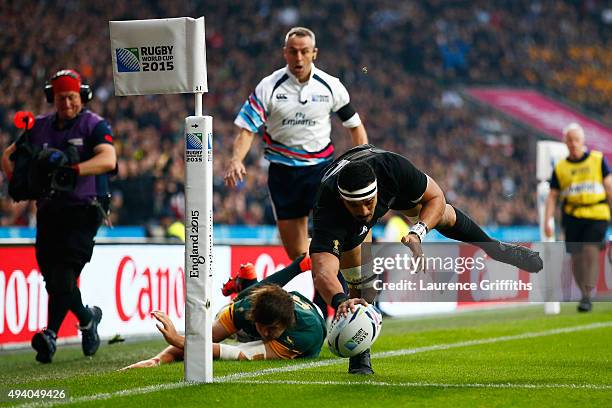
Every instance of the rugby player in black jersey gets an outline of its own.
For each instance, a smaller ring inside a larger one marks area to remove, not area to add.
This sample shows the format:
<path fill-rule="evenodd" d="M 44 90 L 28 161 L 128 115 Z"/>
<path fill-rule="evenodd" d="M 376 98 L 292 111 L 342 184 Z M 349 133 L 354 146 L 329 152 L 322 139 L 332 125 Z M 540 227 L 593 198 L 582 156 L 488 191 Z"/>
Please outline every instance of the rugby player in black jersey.
<path fill-rule="evenodd" d="M 376 291 L 369 290 L 370 294 L 366 294 L 363 290 L 371 289 L 371 283 L 376 276 L 361 270 L 361 243 L 371 241 L 371 229 L 381 217 L 390 210 L 394 210 L 409 218 L 412 224 L 408 234 L 400 241 L 410 248 L 415 257 L 423 254 L 421 244 L 428 232 L 434 228 L 446 237 L 481 247 L 492 259 L 512 265 L 529 272 L 539 272 L 544 266 L 538 253 L 522 246 L 500 242 L 490 237 L 466 214 L 446 202 L 443 191 L 435 181 L 417 168 L 403 156 L 368 145 L 362 145 L 348 151 L 333 162 L 326 170 L 316 197 L 313 218 L 313 236 L 310 246 L 312 269 L 315 286 L 327 303 L 337 311 L 337 316 L 345 315 L 358 303 L 372 302 Z M 372 374 L 369 350 L 349 360 L 349 373 L 360 374 Z M 350 298 L 345 293 L 337 277 L 340 269 L 350 288 Z"/>

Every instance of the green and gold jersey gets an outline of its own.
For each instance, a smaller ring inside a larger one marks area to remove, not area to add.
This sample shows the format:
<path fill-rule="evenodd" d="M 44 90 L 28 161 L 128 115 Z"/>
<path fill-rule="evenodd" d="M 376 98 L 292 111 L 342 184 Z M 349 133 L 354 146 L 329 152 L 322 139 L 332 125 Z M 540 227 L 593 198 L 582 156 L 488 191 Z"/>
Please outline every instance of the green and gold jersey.
<path fill-rule="evenodd" d="M 284 359 L 302 358 L 313 358 L 318 356 L 326 336 L 326 323 L 314 304 L 298 292 L 289 292 L 293 299 L 295 318 L 295 324 L 290 328 L 284 331 L 279 338 L 269 342 L 270 347 L 274 350 L 277 355 Z M 230 334 L 242 330 L 253 337 L 260 338 L 254 323 L 247 319 L 251 304 L 248 296 L 227 306 L 218 316 L 219 321 Z"/>

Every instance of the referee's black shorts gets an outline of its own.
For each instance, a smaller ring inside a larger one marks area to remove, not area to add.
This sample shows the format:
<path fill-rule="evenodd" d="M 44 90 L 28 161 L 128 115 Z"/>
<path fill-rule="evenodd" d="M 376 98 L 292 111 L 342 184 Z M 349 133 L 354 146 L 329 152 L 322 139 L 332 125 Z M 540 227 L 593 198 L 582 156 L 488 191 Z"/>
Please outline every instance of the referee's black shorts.
<path fill-rule="evenodd" d="M 273 205 L 276 220 L 293 219 L 308 216 L 314 205 L 314 201 L 325 169 L 329 164 L 329 162 L 325 162 L 317 165 L 296 167 L 275 163 L 270 163 L 269 169 L 268 184 L 269 190 Z"/>
<path fill-rule="evenodd" d="M 573 217 L 568 215 L 564 215 L 563 220 L 563 226 L 565 233 L 565 238 L 566 252 L 573 253 L 581 250 L 583 245 L 586 243 L 599 245 L 603 248 L 606 232 L 610 221 L 584 219 Z"/>

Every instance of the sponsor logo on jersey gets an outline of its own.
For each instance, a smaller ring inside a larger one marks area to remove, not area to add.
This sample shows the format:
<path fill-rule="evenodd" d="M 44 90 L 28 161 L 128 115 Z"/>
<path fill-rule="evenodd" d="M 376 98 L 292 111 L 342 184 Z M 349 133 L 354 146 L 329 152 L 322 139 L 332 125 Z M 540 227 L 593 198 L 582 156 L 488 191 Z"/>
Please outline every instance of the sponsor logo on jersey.
<path fill-rule="evenodd" d="M 329 102 L 329 96 L 327 95 L 311 95 L 311 101 L 314 102 Z"/>
<path fill-rule="evenodd" d="M 573 176 L 589 174 L 591 170 L 589 166 L 584 166 L 582 167 L 574 168 L 570 170 L 570 174 Z"/>
<path fill-rule="evenodd" d="M 339 240 L 334 240 L 332 241 L 333 245 L 333 249 L 332 250 L 334 254 L 339 255 L 340 255 L 339 244 Z"/>
<path fill-rule="evenodd" d="M 296 112 L 294 118 L 286 118 L 282 120 L 282 126 L 316 126 L 317 122 L 314 120 L 307 118 L 305 114 L 301 112 Z"/>

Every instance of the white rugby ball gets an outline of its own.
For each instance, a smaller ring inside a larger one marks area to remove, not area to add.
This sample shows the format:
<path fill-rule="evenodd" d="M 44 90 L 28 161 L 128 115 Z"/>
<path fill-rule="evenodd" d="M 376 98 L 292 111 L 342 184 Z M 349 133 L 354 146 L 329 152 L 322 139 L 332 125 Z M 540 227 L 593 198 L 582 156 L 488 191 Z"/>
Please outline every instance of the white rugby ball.
<path fill-rule="evenodd" d="M 348 315 L 332 322 L 328 332 L 327 342 L 330 350 L 334 355 L 341 357 L 351 357 L 359 354 L 371 347 L 380 333 L 382 324 L 382 316 L 373 305 L 364 306 L 359 304 L 355 306 L 355 313 L 349 311 Z"/>

